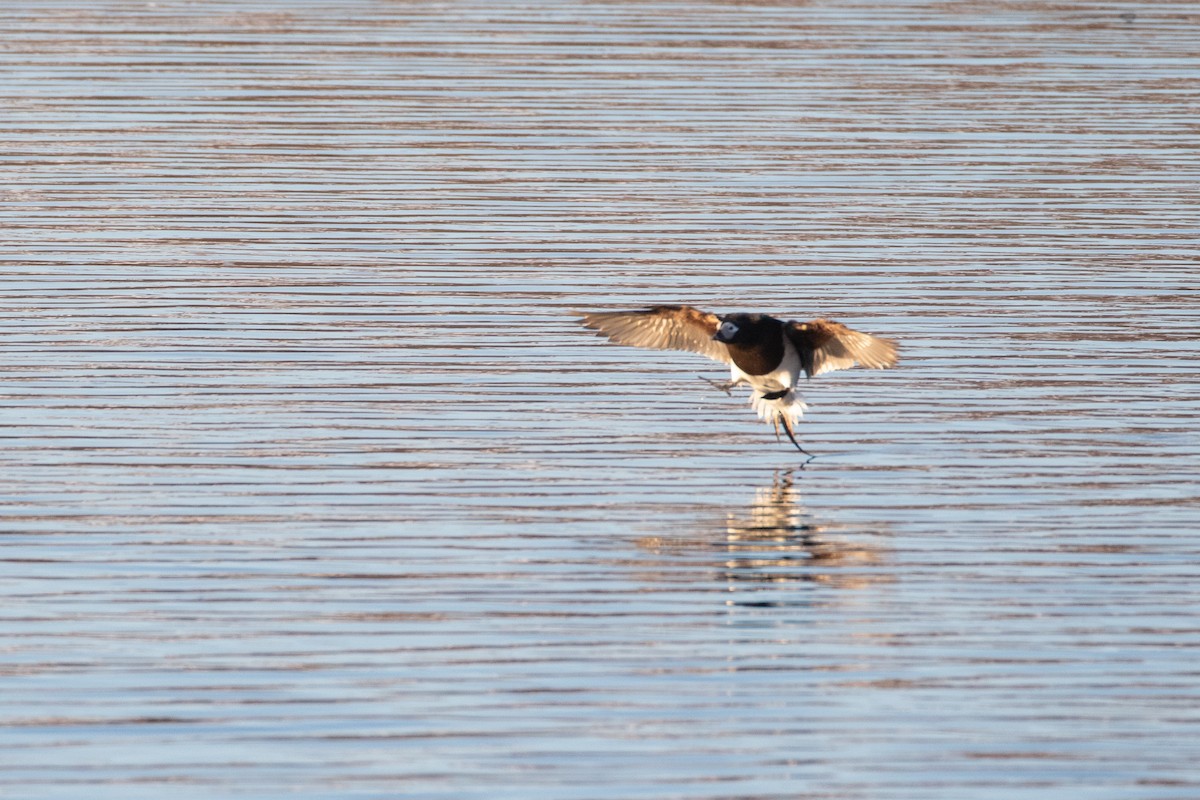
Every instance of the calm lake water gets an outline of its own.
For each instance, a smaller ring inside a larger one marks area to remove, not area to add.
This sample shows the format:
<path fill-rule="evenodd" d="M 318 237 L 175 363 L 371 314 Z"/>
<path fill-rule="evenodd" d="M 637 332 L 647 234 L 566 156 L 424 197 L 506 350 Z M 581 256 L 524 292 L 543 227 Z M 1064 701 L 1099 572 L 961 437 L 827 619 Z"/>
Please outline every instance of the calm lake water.
<path fill-rule="evenodd" d="M 1200 12 L 1194 2 L 808 2 L 368 0 L 42 2 L 0 9 L 0 246 L 2 612 L 0 795 L 17 798 L 796 799 L 1200 798 L 1200 274 Z M 833 318 L 903 343 L 899 369 L 826 374 L 808 384 L 801 441 L 818 456 L 808 467 L 747 406 L 700 381 L 723 371 L 696 356 L 618 348 L 577 327 L 574 312 L 660 303 Z"/>

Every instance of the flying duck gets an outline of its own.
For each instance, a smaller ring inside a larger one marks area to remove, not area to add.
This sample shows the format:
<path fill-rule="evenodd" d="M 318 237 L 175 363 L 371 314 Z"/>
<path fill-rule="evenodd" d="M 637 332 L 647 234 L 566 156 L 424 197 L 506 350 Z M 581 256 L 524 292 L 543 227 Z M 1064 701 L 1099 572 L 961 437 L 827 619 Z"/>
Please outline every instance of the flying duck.
<path fill-rule="evenodd" d="M 791 442 L 802 452 L 807 453 L 795 437 L 794 427 L 807 407 L 796 395 L 796 386 L 801 374 L 808 377 L 857 365 L 880 369 L 897 364 L 897 342 L 863 333 L 829 319 L 816 319 L 808 322 L 784 321 L 761 313 L 736 313 L 720 316 L 685 305 L 662 305 L 640 310 L 593 312 L 583 314 L 581 324 L 616 343 L 656 349 L 687 350 L 730 365 L 731 379 L 725 383 L 709 382 L 728 393 L 735 386 L 747 384 L 752 388 L 751 404 L 762 420 L 774 423 L 777 438 L 781 424 Z"/>

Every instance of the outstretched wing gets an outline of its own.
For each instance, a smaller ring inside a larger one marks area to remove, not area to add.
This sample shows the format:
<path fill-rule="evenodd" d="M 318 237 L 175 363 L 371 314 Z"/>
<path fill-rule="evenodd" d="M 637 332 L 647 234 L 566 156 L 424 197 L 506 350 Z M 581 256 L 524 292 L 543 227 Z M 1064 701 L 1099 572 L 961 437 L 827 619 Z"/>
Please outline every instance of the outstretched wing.
<path fill-rule="evenodd" d="M 804 323 L 792 321 L 785 326 L 785 332 L 799 353 L 804 371 L 810 377 L 834 370 L 850 368 L 857 364 L 871 368 L 888 368 L 898 363 L 897 344 L 893 340 L 876 337 L 851 329 L 840 323 L 823 318 Z"/>
<path fill-rule="evenodd" d="M 686 305 L 663 305 L 635 311 L 592 312 L 583 314 L 582 324 L 616 343 L 648 348 L 679 350 L 693 352 L 723 363 L 730 363 L 731 359 L 726 345 L 712 339 L 720 325 L 720 317 Z"/>

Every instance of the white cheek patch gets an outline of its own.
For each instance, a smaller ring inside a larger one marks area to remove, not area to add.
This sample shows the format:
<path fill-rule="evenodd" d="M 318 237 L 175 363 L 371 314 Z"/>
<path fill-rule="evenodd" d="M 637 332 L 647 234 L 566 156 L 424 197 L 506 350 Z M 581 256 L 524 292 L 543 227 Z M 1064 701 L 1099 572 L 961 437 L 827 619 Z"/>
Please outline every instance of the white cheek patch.
<path fill-rule="evenodd" d="M 725 338 L 731 338 L 736 335 L 739 329 L 736 325 L 727 321 L 722 323 L 720 329 L 721 335 Z"/>

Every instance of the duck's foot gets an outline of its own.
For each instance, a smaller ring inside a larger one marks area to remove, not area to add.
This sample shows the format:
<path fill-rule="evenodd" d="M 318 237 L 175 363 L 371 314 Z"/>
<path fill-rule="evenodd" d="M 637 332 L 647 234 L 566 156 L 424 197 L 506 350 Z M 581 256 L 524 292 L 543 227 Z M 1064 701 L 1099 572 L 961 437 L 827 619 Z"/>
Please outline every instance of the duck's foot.
<path fill-rule="evenodd" d="M 778 435 L 778 427 L 781 424 L 789 439 L 794 446 L 801 452 L 810 457 L 801 465 L 801 469 L 816 457 L 802 447 L 795 437 L 793 426 L 789 417 L 781 412 L 776 415 L 775 421 Z"/>
<path fill-rule="evenodd" d="M 701 379 L 730 396 L 732 395 L 732 390 L 737 384 L 737 382 L 731 380 L 722 382 L 711 379 L 704 376 L 697 376 Z"/>

